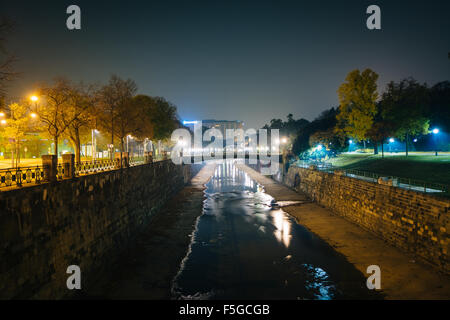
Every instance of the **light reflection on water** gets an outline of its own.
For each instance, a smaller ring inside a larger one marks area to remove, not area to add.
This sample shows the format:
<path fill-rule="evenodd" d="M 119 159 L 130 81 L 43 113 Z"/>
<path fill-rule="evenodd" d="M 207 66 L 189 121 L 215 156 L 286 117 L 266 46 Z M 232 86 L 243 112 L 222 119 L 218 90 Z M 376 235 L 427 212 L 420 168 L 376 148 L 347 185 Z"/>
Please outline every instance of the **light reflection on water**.
<path fill-rule="evenodd" d="M 271 207 L 272 197 L 264 192 L 263 187 L 259 185 L 245 173 L 237 169 L 233 162 L 226 162 L 218 166 L 213 177 L 207 185 L 203 214 L 197 221 L 196 229 L 188 252 L 173 283 L 172 293 L 174 298 L 181 299 L 319 299 L 374 298 L 365 287 L 365 278 L 330 247 L 303 227 L 299 225 L 281 209 Z"/>
<path fill-rule="evenodd" d="M 277 229 L 273 232 L 277 240 L 281 243 L 283 243 L 286 248 L 288 248 L 290 243 L 291 236 L 290 231 L 291 233 L 291 223 L 290 219 L 288 219 L 285 213 L 281 210 L 275 210 L 271 212 L 271 214 L 274 224 L 276 228 Z"/>

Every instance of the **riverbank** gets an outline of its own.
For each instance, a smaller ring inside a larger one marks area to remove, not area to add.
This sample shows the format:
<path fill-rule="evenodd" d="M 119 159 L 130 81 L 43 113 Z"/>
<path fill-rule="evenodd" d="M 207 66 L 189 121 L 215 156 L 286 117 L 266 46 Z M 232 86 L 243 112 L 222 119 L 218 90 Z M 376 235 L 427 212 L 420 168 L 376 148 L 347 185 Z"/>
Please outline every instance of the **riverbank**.
<path fill-rule="evenodd" d="M 283 210 L 295 218 L 298 223 L 304 226 L 324 240 L 338 252 L 344 255 L 348 261 L 354 265 L 363 275 L 368 276 L 365 271 L 369 265 L 378 265 L 381 270 L 381 289 L 387 299 L 450 299 L 450 277 L 437 272 L 433 267 L 416 260 L 411 256 L 388 244 L 371 233 L 340 217 L 335 215 L 330 211 L 310 201 L 306 195 L 296 192 L 257 172 L 242 163 L 238 163 L 237 167 L 242 170 L 264 187 L 266 192 L 278 201 L 296 201 L 296 204 L 284 207 Z"/>
<path fill-rule="evenodd" d="M 207 163 L 192 180 L 189 185 L 167 202 L 161 211 L 154 216 L 145 229 L 136 239 L 132 245 L 117 259 L 118 263 L 110 268 L 106 273 L 100 275 L 95 283 L 84 285 L 81 291 L 75 298 L 92 299 L 170 299 L 171 283 L 179 268 L 180 263 L 185 256 L 190 243 L 196 220 L 202 213 L 204 197 L 204 186 L 212 176 L 216 167 L 216 163 Z"/>

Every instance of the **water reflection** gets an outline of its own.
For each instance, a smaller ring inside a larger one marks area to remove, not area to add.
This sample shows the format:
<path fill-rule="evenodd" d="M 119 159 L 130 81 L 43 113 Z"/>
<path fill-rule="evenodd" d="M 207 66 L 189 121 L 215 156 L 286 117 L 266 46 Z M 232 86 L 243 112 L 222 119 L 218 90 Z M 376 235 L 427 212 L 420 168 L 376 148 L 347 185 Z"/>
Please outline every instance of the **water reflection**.
<path fill-rule="evenodd" d="M 204 202 L 203 215 L 197 220 L 196 229 L 188 252 L 173 283 L 173 297 L 180 299 L 331 299 L 372 297 L 365 287 L 365 278 L 331 248 L 297 223 L 282 210 L 271 207 L 272 197 L 264 192 L 263 187 L 259 185 L 244 172 L 237 169 L 233 162 L 225 162 L 218 166 L 205 191 L 206 198 Z"/>
<path fill-rule="evenodd" d="M 274 232 L 276 238 L 279 242 L 284 244 L 285 247 L 288 248 L 290 243 L 291 236 L 290 231 L 291 233 L 291 223 L 284 212 L 280 210 L 270 212 L 276 229 Z"/>

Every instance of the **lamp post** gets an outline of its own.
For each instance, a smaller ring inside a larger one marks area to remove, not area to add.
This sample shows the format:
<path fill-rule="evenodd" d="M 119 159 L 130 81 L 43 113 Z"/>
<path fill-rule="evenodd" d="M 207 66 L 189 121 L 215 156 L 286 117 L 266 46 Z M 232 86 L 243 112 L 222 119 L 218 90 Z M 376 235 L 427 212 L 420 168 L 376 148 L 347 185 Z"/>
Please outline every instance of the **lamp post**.
<path fill-rule="evenodd" d="M 439 130 L 438 128 L 434 128 L 432 131 L 433 135 L 434 133 L 435 139 L 434 138 L 435 142 L 435 156 L 438 156 L 438 151 L 437 136 L 439 134 Z"/>
<path fill-rule="evenodd" d="M 95 134 L 100 132 L 96 129 L 91 129 L 92 140 L 91 145 L 92 157 L 92 161 L 95 162 L 96 143 L 96 139 Z"/>
<path fill-rule="evenodd" d="M 36 118 L 37 116 L 38 106 L 37 104 L 39 99 L 36 95 L 32 95 L 30 98 L 30 100 L 34 102 L 34 104 L 35 110 L 30 114 L 32 118 Z"/>
<path fill-rule="evenodd" d="M 389 151 L 391 152 L 392 155 L 392 145 L 390 145 L 392 143 L 396 142 L 395 141 L 395 139 L 394 138 L 390 138 L 389 141 L 390 144 L 389 143 Z"/>

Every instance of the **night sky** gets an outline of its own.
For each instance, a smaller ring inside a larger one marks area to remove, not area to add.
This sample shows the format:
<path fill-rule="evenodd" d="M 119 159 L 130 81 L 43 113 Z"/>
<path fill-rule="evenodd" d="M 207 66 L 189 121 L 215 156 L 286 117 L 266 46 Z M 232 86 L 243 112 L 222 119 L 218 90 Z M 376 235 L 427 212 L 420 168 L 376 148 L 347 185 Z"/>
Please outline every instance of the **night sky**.
<path fill-rule="evenodd" d="M 49 81 L 57 75 L 88 82 L 106 82 L 112 73 L 136 80 L 140 93 L 163 96 L 177 105 L 181 120 L 217 119 L 243 120 L 247 127 L 259 127 L 274 117 L 285 118 L 288 113 L 311 120 L 323 110 L 339 104 L 336 91 L 348 72 L 354 69 L 370 67 L 380 75 L 379 86 L 383 89 L 386 82 L 412 76 L 421 82 L 431 84 L 450 79 L 450 1 L 373 1 L 356 0 L 328 1 L 139 1 L 132 0 L 124 1 L 1 1 L 0 12 L 16 21 L 15 32 L 11 35 L 8 47 L 20 60 L 15 66 L 22 76 L 9 87 L 10 98 L 28 95 L 38 81 Z M 382 31 L 371 31 L 366 28 L 366 7 L 371 4 L 380 5 L 382 13 Z M 80 5 L 82 13 L 82 31 L 69 31 L 66 27 L 66 8 L 71 4 Z"/>

